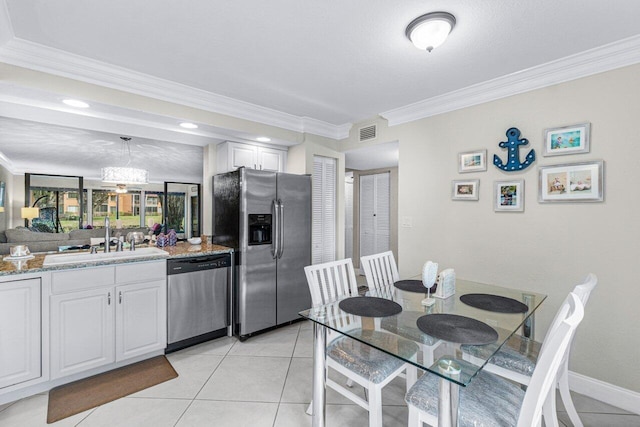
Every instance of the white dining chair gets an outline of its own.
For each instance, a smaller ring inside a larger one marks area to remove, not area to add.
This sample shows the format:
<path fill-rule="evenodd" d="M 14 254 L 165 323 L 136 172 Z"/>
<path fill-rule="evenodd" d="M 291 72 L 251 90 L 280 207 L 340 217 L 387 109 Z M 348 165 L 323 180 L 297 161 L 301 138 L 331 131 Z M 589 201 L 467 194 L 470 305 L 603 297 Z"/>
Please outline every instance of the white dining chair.
<path fill-rule="evenodd" d="M 408 390 L 417 378 L 417 369 L 411 365 L 359 341 L 345 336 L 329 329 L 325 376 L 327 385 L 369 412 L 369 427 L 382 427 L 382 388 L 401 373 L 406 371 Z M 342 260 L 308 266 L 304 268 L 312 299 L 313 307 L 324 305 L 348 296 L 358 296 L 355 274 L 351 259 Z M 417 354 L 418 346 L 414 343 L 377 330 L 363 330 L 356 333 L 367 334 L 367 339 L 390 343 L 404 347 L 407 354 Z M 330 367 L 367 390 L 367 401 L 328 377 L 327 372 Z M 335 326 L 340 329 L 362 329 L 357 316 L 341 316 L 336 317 L 335 322 L 341 322 Z M 307 414 L 313 410 L 310 405 Z M 328 318 L 334 317 L 328 312 Z"/>
<path fill-rule="evenodd" d="M 364 270 L 365 276 L 369 289 L 374 289 L 378 290 L 392 285 L 399 280 L 399 274 L 396 262 L 392 251 L 380 253 L 361 257 L 360 262 L 360 267 Z"/>
<path fill-rule="evenodd" d="M 375 291 L 374 295 L 386 295 L 393 292 L 392 284 L 400 280 L 397 265 L 393 253 L 390 251 L 385 252 L 361 257 L 361 268 L 363 268 L 369 290 Z M 422 333 L 416 329 L 415 322 L 415 316 L 407 313 L 402 313 L 392 320 L 388 320 L 382 319 L 381 328 L 393 333 L 404 335 L 420 344 L 421 356 L 423 364 L 430 365 L 434 363 L 434 353 L 436 349 L 443 341 Z M 434 278 L 433 283 L 437 274 L 437 268 L 438 264 L 428 261 L 430 271 Z"/>
<path fill-rule="evenodd" d="M 541 426 L 543 413 L 547 414 L 550 409 L 550 401 L 555 399 L 554 386 L 562 361 L 568 350 L 574 332 L 584 315 L 583 305 L 577 295 L 570 293 L 559 312 L 560 320 L 555 328 L 550 330 L 546 344 L 541 351 L 539 359 L 526 392 L 515 384 L 499 376 L 483 370 L 465 387 L 459 388 L 458 425 L 462 427 L 480 426 L 511 426 L 524 427 Z M 409 407 L 409 427 L 422 427 L 423 423 L 436 427 L 438 422 L 438 375 L 424 374 L 404 397 Z"/>
<path fill-rule="evenodd" d="M 537 362 L 538 355 L 545 346 L 549 333 L 560 320 L 560 313 L 557 313 L 551 324 L 549 331 L 542 343 L 517 335 L 512 336 L 505 346 L 490 358 L 484 369 L 488 371 L 526 386 L 530 383 L 532 374 Z M 582 423 L 573 402 L 570 394 L 568 369 L 570 346 L 563 360 L 556 379 L 556 385 L 559 389 L 561 398 L 571 421 L 575 427 L 583 427 Z M 488 356 L 495 350 L 490 346 L 462 346 L 463 358 L 475 364 L 484 364 Z M 591 272 L 581 283 L 574 288 L 572 292 L 579 297 L 585 307 L 591 294 L 597 283 L 597 276 Z M 551 407 L 554 420 L 545 418 L 546 426 L 557 426 L 555 398 L 552 400 Z"/>

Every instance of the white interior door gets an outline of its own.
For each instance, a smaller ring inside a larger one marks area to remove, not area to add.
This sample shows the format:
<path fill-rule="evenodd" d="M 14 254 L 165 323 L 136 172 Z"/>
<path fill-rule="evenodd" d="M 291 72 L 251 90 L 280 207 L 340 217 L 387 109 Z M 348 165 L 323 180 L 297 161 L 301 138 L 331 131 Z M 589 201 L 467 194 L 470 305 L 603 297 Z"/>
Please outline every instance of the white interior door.
<path fill-rule="evenodd" d="M 390 173 L 385 173 L 360 176 L 359 209 L 360 241 L 360 257 L 378 253 L 390 250 Z"/>
<path fill-rule="evenodd" d="M 336 256 L 336 197 L 337 163 L 335 158 L 331 158 L 318 156 L 314 156 L 314 166 L 312 182 L 312 264 L 334 261 Z"/>

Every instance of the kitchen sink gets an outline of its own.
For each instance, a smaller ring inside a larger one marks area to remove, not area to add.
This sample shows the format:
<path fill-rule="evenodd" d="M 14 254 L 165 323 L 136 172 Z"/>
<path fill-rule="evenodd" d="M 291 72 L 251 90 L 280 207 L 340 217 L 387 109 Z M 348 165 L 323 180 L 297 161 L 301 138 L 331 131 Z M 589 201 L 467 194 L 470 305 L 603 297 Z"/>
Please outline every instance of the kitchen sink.
<path fill-rule="evenodd" d="M 46 255 L 42 266 L 52 266 L 66 264 L 71 264 L 97 262 L 113 260 L 119 260 L 134 259 L 143 257 L 160 256 L 168 257 L 170 255 L 165 251 L 158 248 L 139 248 L 134 251 L 125 250 L 120 252 L 114 251 L 105 253 L 103 252 L 92 254 L 88 252 L 84 252 L 64 254 L 60 254 Z"/>

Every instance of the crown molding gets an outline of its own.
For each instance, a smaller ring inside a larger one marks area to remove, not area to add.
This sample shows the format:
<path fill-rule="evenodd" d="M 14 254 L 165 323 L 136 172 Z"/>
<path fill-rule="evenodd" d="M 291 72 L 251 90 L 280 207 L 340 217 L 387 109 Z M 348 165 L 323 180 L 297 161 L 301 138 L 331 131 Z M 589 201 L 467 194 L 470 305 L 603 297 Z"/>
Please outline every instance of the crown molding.
<path fill-rule="evenodd" d="M 8 172 L 12 175 L 16 175 L 17 171 L 12 161 L 6 157 L 4 153 L 0 151 L 0 166 L 1 166 L 8 170 Z"/>
<path fill-rule="evenodd" d="M 640 36 L 635 36 L 612 43 L 531 68 L 421 101 L 402 107 L 380 113 L 382 117 L 388 120 L 389 126 L 393 126 L 484 103 L 557 84 L 635 64 L 640 62 Z"/>
<path fill-rule="evenodd" d="M 308 117 L 303 117 L 302 120 L 304 132 L 310 133 L 331 138 L 338 140 L 343 139 L 348 137 L 351 128 L 353 124 L 351 123 L 346 123 L 342 125 L 334 125 L 315 119 Z"/>
<path fill-rule="evenodd" d="M 13 65 L 140 95 L 242 119 L 303 133 L 307 132 L 334 139 L 344 133 L 343 129 L 345 125 L 338 126 L 318 120 L 298 116 L 220 95 L 188 86 L 87 58 L 14 37 L 0 46 L 0 61 Z M 0 23 L 3 14 L 0 9 Z"/>
<path fill-rule="evenodd" d="M 13 29 L 9 15 L 8 8 L 6 0 L 0 0 L 0 46 L 5 44 L 14 38 L 14 33 Z"/>

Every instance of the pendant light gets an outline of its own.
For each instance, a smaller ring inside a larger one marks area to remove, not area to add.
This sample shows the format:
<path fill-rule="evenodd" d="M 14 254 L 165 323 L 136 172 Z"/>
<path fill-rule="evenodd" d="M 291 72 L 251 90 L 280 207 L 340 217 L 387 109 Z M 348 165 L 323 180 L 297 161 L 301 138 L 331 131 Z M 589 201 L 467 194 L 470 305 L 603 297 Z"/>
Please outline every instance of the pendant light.
<path fill-rule="evenodd" d="M 129 145 L 130 137 L 119 137 L 123 141 L 122 152 L 122 157 L 127 156 L 127 162 L 123 167 L 113 166 L 105 167 L 101 169 L 102 182 L 109 183 L 113 183 L 118 185 L 118 192 L 126 192 L 126 184 L 136 184 L 134 185 L 148 184 L 148 171 L 145 169 L 138 169 L 129 167 L 131 160 L 131 150 Z"/>

